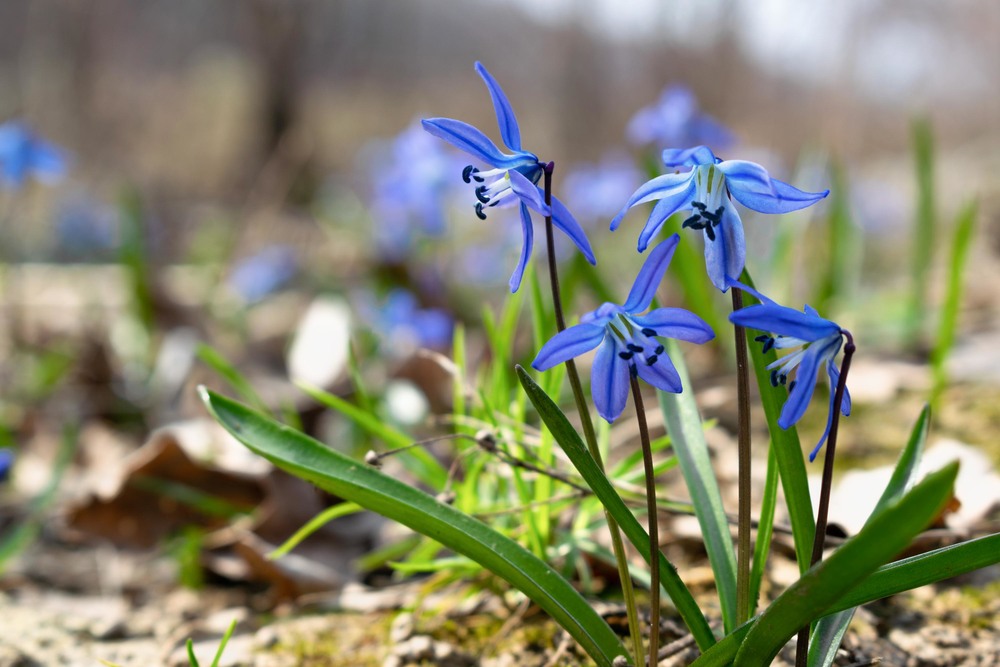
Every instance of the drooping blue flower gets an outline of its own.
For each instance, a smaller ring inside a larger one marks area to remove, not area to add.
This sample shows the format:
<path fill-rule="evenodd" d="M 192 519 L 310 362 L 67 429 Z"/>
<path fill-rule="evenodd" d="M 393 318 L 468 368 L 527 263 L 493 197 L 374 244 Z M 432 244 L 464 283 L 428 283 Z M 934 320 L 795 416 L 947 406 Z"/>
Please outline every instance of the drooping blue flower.
<path fill-rule="evenodd" d="M 449 201 L 460 194 L 458 186 L 453 179 L 454 173 L 462 169 L 464 163 L 458 155 L 427 134 L 420 125 L 415 122 L 389 142 L 381 141 L 370 146 L 366 152 L 371 158 L 371 210 L 376 223 L 374 231 L 379 252 L 391 259 L 398 259 L 406 255 L 418 234 L 439 236 L 445 232 Z"/>
<path fill-rule="evenodd" d="M 63 151 L 40 137 L 26 124 L 20 121 L 9 121 L 0 125 L 0 181 L 5 189 L 19 189 L 29 177 L 51 184 L 60 180 L 66 171 L 67 159 Z"/>
<path fill-rule="evenodd" d="M 622 202 L 635 190 L 642 181 L 642 174 L 633 161 L 626 155 L 619 153 L 613 153 L 606 156 L 597 164 L 574 165 L 565 176 L 565 190 L 567 199 L 573 202 L 575 212 L 584 225 L 589 227 L 592 223 L 612 217 L 618 212 Z"/>
<path fill-rule="evenodd" d="M 830 190 L 816 193 L 805 192 L 779 180 L 771 178 L 763 167 L 755 163 L 735 160 L 724 161 L 716 157 L 708 147 L 700 146 L 686 150 L 664 150 L 662 159 L 667 167 L 687 170 L 656 177 L 638 188 L 611 223 L 611 230 L 616 230 L 630 207 L 658 199 L 638 239 L 638 248 L 641 253 L 670 216 L 680 211 L 691 211 L 692 215 L 684 221 L 683 226 L 704 232 L 706 266 L 711 282 L 723 292 L 728 290 L 730 280 L 739 276 L 744 268 L 746 251 L 742 221 L 731 199 L 755 211 L 771 214 L 784 213 L 804 208 L 827 196 Z"/>
<path fill-rule="evenodd" d="M 493 102 L 503 142 L 512 153 L 504 153 L 488 137 L 475 127 L 457 120 L 442 118 L 424 119 L 421 124 L 429 133 L 444 140 L 494 169 L 482 170 L 473 165 L 466 166 L 462 173 L 464 182 L 478 184 L 475 191 L 478 201 L 475 206 L 476 215 L 485 221 L 487 208 L 519 205 L 522 225 L 523 243 L 521 256 L 508 284 L 512 292 L 517 292 L 533 246 L 533 229 L 529 209 L 546 216 L 551 215 L 553 224 L 567 235 L 593 265 L 597 263 L 584 231 L 565 206 L 553 195 L 551 207 L 545 204 L 543 191 L 536 185 L 543 175 L 546 165 L 533 153 L 523 150 L 518 123 L 504 92 L 482 64 L 477 61 L 475 68 L 486 84 Z"/>
<path fill-rule="evenodd" d="M 415 295 L 406 289 L 397 288 L 390 291 L 382 304 L 374 308 L 367 302 L 362 302 L 361 306 L 362 316 L 366 319 L 373 330 L 388 345 L 389 351 L 404 357 L 420 347 L 440 350 L 445 348 L 450 344 L 454 327 L 454 321 L 450 315 L 443 310 L 435 308 L 422 308 Z"/>
<path fill-rule="evenodd" d="M 242 260 L 236 264 L 226 280 L 227 285 L 247 303 L 255 303 L 285 286 L 295 275 L 299 269 L 295 250 L 288 246 L 276 245 L 267 247 L 257 253 Z"/>
<path fill-rule="evenodd" d="M 810 461 L 814 460 L 829 435 L 834 413 L 835 390 L 839 380 L 840 373 L 835 360 L 842 347 L 845 331 L 837 324 L 821 317 L 815 309 L 806 305 L 803 312 L 778 304 L 743 284 L 733 281 L 733 285 L 754 294 L 762 302 L 733 312 L 730 316 L 731 323 L 765 332 L 754 339 L 763 345 L 765 353 L 771 349 L 794 350 L 769 365 L 772 386 L 788 384 L 789 394 L 777 422 L 784 430 L 798 422 L 805 412 L 812 397 L 820 372 L 824 367 L 830 383 L 830 403 L 826 427 L 821 438 L 810 454 Z M 846 386 L 841 407 L 842 415 L 849 416 L 851 408 L 851 401 Z M 791 374 L 796 375 L 792 381 L 787 380 Z"/>
<path fill-rule="evenodd" d="M 687 148 L 699 145 L 708 145 L 718 150 L 730 146 L 734 140 L 733 134 L 721 123 L 701 111 L 694 93 L 687 86 L 673 85 L 665 88 L 657 102 L 638 111 L 626 127 L 626 135 L 632 143 L 640 145 L 654 144 L 664 148 Z"/>
<path fill-rule="evenodd" d="M 544 345 L 532 363 L 533 368 L 541 372 L 598 347 L 592 370 L 592 395 L 597 412 L 610 423 L 621 415 L 627 400 L 631 375 L 635 375 L 661 390 L 674 393 L 682 392 L 680 377 L 658 337 L 672 338 L 695 343 L 704 343 L 714 338 L 714 332 L 702 319 L 690 312 L 679 308 L 659 308 L 641 315 L 650 305 L 679 241 L 679 236 L 674 234 L 655 247 L 644 263 L 624 304 L 605 303 L 595 310 L 583 316 L 580 323 L 557 334 Z"/>

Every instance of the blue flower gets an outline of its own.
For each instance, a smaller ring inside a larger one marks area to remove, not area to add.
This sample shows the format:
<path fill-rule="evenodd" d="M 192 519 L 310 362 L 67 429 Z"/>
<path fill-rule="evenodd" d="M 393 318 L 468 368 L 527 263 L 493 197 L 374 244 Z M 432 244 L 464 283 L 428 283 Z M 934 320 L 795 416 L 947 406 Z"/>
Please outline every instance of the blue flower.
<path fill-rule="evenodd" d="M 4 482 L 8 478 L 14 459 L 14 453 L 12 449 L 3 447 L 0 447 L 0 482 Z"/>
<path fill-rule="evenodd" d="M 25 123 L 18 121 L 9 121 L 0 125 L 0 180 L 6 189 L 19 189 L 28 177 L 33 177 L 42 182 L 51 183 L 57 182 L 65 174 L 67 161 L 63 151 L 35 134 Z"/>
<path fill-rule="evenodd" d="M 642 180 L 642 174 L 631 159 L 623 154 L 614 153 L 606 156 L 597 164 L 575 165 L 565 177 L 565 190 L 568 200 L 572 201 L 577 215 L 587 226 L 590 222 L 609 219 L 618 212 L 621 204 L 638 186 Z"/>
<path fill-rule="evenodd" d="M 466 166 L 462 173 L 464 182 L 477 182 L 475 212 L 480 219 L 486 220 L 486 207 L 519 205 L 522 224 L 523 244 L 521 256 L 508 284 L 512 292 L 516 292 L 520 285 L 533 244 L 533 230 L 529 209 L 546 216 L 551 215 L 553 224 L 568 235 L 592 265 L 597 263 L 583 229 L 563 204 L 553 196 L 551 207 L 545 204 L 543 192 L 537 185 L 546 167 L 536 155 L 522 149 L 519 127 L 512 108 L 501 88 L 482 64 L 477 62 L 475 68 L 483 79 L 491 95 L 503 141 L 511 153 L 504 153 L 488 137 L 475 127 L 457 120 L 442 118 L 424 119 L 421 124 L 429 133 L 444 140 L 493 168 L 483 171 L 472 165 Z"/>
<path fill-rule="evenodd" d="M 725 148 L 732 144 L 734 139 L 732 133 L 723 125 L 710 116 L 701 112 L 696 98 L 691 90 L 679 84 L 665 88 L 659 100 L 654 104 L 640 110 L 631 120 L 626 130 L 627 136 L 631 142 L 641 145 L 654 143 L 661 147 L 686 148 L 703 144 L 719 149 Z"/>
<path fill-rule="evenodd" d="M 650 305 L 679 241 L 679 236 L 674 234 L 654 248 L 644 263 L 624 304 L 604 303 L 594 311 L 583 316 L 580 323 L 557 334 L 544 345 L 532 363 L 533 368 L 543 371 L 598 347 L 592 370 L 592 395 L 597 412 L 610 423 L 624 411 L 629 391 L 630 375 L 635 375 L 663 391 L 678 393 L 682 391 L 681 380 L 672 362 L 657 337 L 673 338 L 695 343 L 703 343 L 715 338 L 712 329 L 696 315 L 680 308 L 660 308 L 641 315 Z"/>
<path fill-rule="evenodd" d="M 442 350 L 450 344 L 454 327 L 454 322 L 451 316 L 443 310 L 434 308 L 421 308 L 414 294 L 402 288 L 396 288 L 389 293 L 382 305 L 377 309 L 363 304 L 362 311 L 372 328 L 389 346 L 391 351 L 401 356 L 405 356 L 420 347 Z"/>
<path fill-rule="evenodd" d="M 828 436 L 834 412 L 835 391 L 840 375 L 835 359 L 841 349 L 845 332 L 839 325 L 820 316 L 816 310 L 807 305 L 802 312 L 778 304 L 743 284 L 733 281 L 732 284 L 753 294 L 761 300 L 761 304 L 749 306 L 732 313 L 729 320 L 734 324 L 767 332 L 754 339 L 763 345 L 765 353 L 771 349 L 795 350 L 769 365 L 772 386 L 788 384 L 789 394 L 777 422 L 781 428 L 787 429 L 799 421 L 812 398 L 820 370 L 825 366 L 830 385 L 830 404 L 826 427 L 822 436 L 810 455 L 810 461 L 814 460 Z M 844 416 L 850 415 L 851 401 L 845 386 L 841 410 Z M 794 372 L 795 377 L 790 383 L 787 378 Z"/>
<path fill-rule="evenodd" d="M 804 192 L 769 176 L 764 168 L 753 162 L 718 159 L 706 145 L 686 150 L 664 150 L 662 159 L 667 167 L 689 168 L 685 171 L 658 176 L 639 187 L 612 222 L 611 229 L 616 230 L 629 207 L 658 199 L 639 237 L 638 248 L 641 253 L 670 216 L 680 211 L 690 210 L 693 214 L 684 221 L 683 226 L 704 231 L 706 267 L 712 284 L 724 292 L 728 290 L 729 281 L 741 275 L 745 261 L 745 245 L 742 221 L 731 199 L 755 211 L 772 214 L 784 213 L 804 208 L 827 196 L 829 190 L 817 193 Z"/>
<path fill-rule="evenodd" d="M 256 254 L 242 260 L 234 267 L 227 280 L 228 286 L 248 303 L 255 303 L 285 286 L 297 274 L 298 266 L 295 250 L 290 247 L 282 245 L 266 247 Z"/>

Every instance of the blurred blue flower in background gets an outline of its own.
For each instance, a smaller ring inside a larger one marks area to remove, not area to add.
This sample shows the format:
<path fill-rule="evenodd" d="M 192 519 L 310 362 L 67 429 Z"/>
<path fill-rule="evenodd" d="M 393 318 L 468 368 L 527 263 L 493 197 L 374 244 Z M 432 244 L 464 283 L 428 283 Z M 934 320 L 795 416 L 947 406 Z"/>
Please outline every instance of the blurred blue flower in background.
<path fill-rule="evenodd" d="M 819 372 L 824 366 L 830 383 L 830 404 L 826 427 L 822 436 L 810 455 L 810 461 L 814 460 L 829 435 L 834 411 L 835 389 L 841 376 L 835 360 L 842 347 L 845 331 L 837 324 L 821 317 L 816 310 L 806 304 L 802 312 L 780 305 L 745 285 L 733 280 L 733 285 L 751 293 L 762 303 L 743 308 L 732 313 L 729 318 L 734 324 L 767 332 L 755 338 L 767 353 L 771 348 L 786 350 L 798 348 L 793 352 L 776 360 L 767 367 L 771 372 L 771 385 L 788 384 L 789 395 L 782 409 L 778 422 L 780 428 L 787 429 L 799 421 L 805 412 L 813 395 Z M 851 411 L 851 397 L 845 388 L 841 411 L 847 417 Z M 788 376 L 794 372 L 796 379 L 788 383 Z"/>
<path fill-rule="evenodd" d="M 48 184 L 58 182 L 67 170 L 67 157 L 63 150 L 41 138 L 25 122 L 13 120 L 0 124 L 0 181 L 5 189 L 19 189 L 29 177 Z"/>
<path fill-rule="evenodd" d="M 463 191 L 453 177 L 454 173 L 462 169 L 465 162 L 425 132 L 419 124 L 414 123 L 389 142 L 381 142 L 374 147 L 374 163 L 371 170 L 372 193 L 371 206 L 378 250 L 391 259 L 401 259 L 410 249 L 417 233 L 438 236 L 445 233 L 449 200 Z"/>
<path fill-rule="evenodd" d="M 8 448 L 0 448 L 0 482 L 6 481 L 9 476 L 14 460 L 14 453 L 12 449 Z"/>
<path fill-rule="evenodd" d="M 629 391 L 630 375 L 635 375 L 661 390 L 674 393 L 682 392 L 681 378 L 657 337 L 673 338 L 695 343 L 704 343 L 714 338 L 714 332 L 701 318 L 681 308 L 659 308 L 641 315 L 650 306 L 679 242 L 679 236 L 674 234 L 654 248 L 646 259 L 624 304 L 603 303 L 598 309 L 583 316 L 580 323 L 557 334 L 544 345 L 532 363 L 533 368 L 543 371 L 598 347 L 592 370 L 592 395 L 597 412 L 608 422 L 614 421 L 624 410 Z"/>
<path fill-rule="evenodd" d="M 361 304 L 361 313 L 376 334 L 380 336 L 394 353 L 403 356 L 411 353 L 420 347 L 440 350 L 448 347 L 451 342 L 454 324 L 452 317 L 443 310 L 435 308 L 421 308 L 415 295 L 406 289 L 397 288 L 390 292 L 380 306 L 372 308 L 370 299 L 363 300 Z"/>
<path fill-rule="evenodd" d="M 620 209 L 621 205 L 642 182 L 642 174 L 630 158 L 620 152 L 606 155 L 599 163 L 575 165 L 565 177 L 565 189 L 567 200 L 572 202 L 577 215 L 585 224 L 613 217 Z"/>
<path fill-rule="evenodd" d="M 226 284 L 247 303 L 254 303 L 279 290 L 290 282 L 298 272 L 298 261 L 296 251 L 288 246 L 277 245 L 268 247 L 253 255 L 243 259 L 236 264 L 226 280 Z"/>
<path fill-rule="evenodd" d="M 483 171 L 472 165 L 466 166 L 461 174 L 466 183 L 477 182 L 475 192 L 478 202 L 475 206 L 476 215 L 483 220 L 487 218 L 485 207 L 508 206 L 519 205 L 522 225 L 523 245 L 519 261 L 509 281 L 510 292 L 517 292 L 533 246 L 533 229 L 529 209 L 546 216 L 551 215 L 553 224 L 568 235 L 592 265 L 597 263 L 583 229 L 561 202 L 553 196 L 551 207 L 544 202 L 544 194 L 537 184 L 546 168 L 536 155 L 522 149 L 519 127 L 512 108 L 504 92 L 482 64 L 478 62 L 474 65 L 490 92 L 503 142 L 512 153 L 503 153 L 488 137 L 475 127 L 461 121 L 445 118 L 423 119 L 422 124 L 427 132 L 453 145 L 494 169 Z"/>
<path fill-rule="evenodd" d="M 73 259 L 99 259 L 119 246 L 119 221 L 117 212 L 113 208 L 95 200 L 84 194 L 74 194 L 60 202 L 55 215 L 55 238 L 58 255 Z"/>
<path fill-rule="evenodd" d="M 653 144 L 661 148 L 687 148 L 704 144 L 716 149 L 723 149 L 734 143 L 734 137 L 731 131 L 712 117 L 701 112 L 696 98 L 691 90 L 682 85 L 673 85 L 665 88 L 657 102 L 638 111 L 626 128 L 626 135 L 630 142 L 639 145 Z"/>
<path fill-rule="evenodd" d="M 744 267 L 746 250 L 742 221 L 730 197 L 752 210 L 770 214 L 785 213 L 807 207 L 827 196 L 830 190 L 816 193 L 805 192 L 779 180 L 771 178 L 763 167 L 755 163 L 736 160 L 724 161 L 716 157 L 707 146 L 700 146 L 687 150 L 666 149 L 663 153 L 663 162 L 669 168 L 689 169 L 653 178 L 638 189 L 611 223 L 611 229 L 616 230 L 629 208 L 645 202 L 657 200 L 639 237 L 638 250 L 642 252 L 670 216 L 680 211 L 692 211 L 692 215 L 684 221 L 683 227 L 704 231 L 706 267 L 712 284 L 725 293 L 731 281 L 741 274 Z"/>

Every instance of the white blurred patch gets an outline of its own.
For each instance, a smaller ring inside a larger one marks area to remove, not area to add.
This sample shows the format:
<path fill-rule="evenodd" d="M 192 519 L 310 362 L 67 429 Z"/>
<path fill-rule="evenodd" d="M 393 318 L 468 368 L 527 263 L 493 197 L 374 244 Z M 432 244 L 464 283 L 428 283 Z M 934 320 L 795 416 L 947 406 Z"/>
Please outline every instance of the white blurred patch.
<path fill-rule="evenodd" d="M 287 362 L 290 380 L 322 388 L 330 387 L 343 373 L 348 362 L 350 326 L 350 309 L 344 300 L 328 297 L 320 297 L 314 300 L 299 323 L 288 353 Z"/>
<path fill-rule="evenodd" d="M 424 420 L 429 412 L 429 403 L 423 392 L 412 383 L 406 380 L 394 380 L 388 385 L 385 395 L 385 401 L 390 417 L 395 421 L 404 425 L 414 425 Z"/>

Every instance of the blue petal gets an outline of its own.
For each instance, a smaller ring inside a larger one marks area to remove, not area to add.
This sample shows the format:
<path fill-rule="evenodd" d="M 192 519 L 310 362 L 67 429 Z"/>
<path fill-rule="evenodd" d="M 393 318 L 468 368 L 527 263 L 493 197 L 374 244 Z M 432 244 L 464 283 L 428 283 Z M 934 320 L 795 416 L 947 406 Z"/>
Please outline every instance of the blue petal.
<path fill-rule="evenodd" d="M 679 235 L 675 233 L 654 248 L 644 262 L 637 276 L 629 294 L 623 306 L 624 311 L 630 313 L 637 313 L 646 310 L 652 301 L 667 269 L 680 239 Z"/>
<path fill-rule="evenodd" d="M 693 174 L 689 173 L 662 175 L 652 179 L 638 188 L 615 218 L 611 222 L 610 229 L 613 231 L 617 229 L 628 209 L 639 204 L 656 199 L 679 202 L 674 210 L 678 209 L 685 200 L 689 201 L 694 194 L 695 186 Z"/>
<path fill-rule="evenodd" d="M 510 182 L 511 188 L 516 196 L 533 210 L 545 216 L 550 215 L 550 207 L 545 204 L 542 193 L 538 187 L 518 171 L 512 170 L 507 172 Z"/>
<path fill-rule="evenodd" d="M 427 132 L 447 142 L 487 164 L 500 168 L 512 168 L 524 161 L 523 156 L 512 156 L 502 153 L 491 140 L 478 129 L 461 121 L 445 118 L 422 119 L 421 124 Z"/>
<path fill-rule="evenodd" d="M 662 160 L 667 167 L 692 167 L 700 165 L 717 163 L 716 157 L 711 150 L 706 146 L 697 146 L 697 147 L 686 149 L 667 149 L 662 152 Z"/>
<path fill-rule="evenodd" d="M 685 189 L 661 200 L 654 206 L 638 239 L 637 248 L 639 252 L 644 252 L 651 241 L 668 218 L 678 211 L 689 208 L 696 189 L 696 184 L 692 178 Z"/>
<path fill-rule="evenodd" d="M 829 407 L 826 425 L 823 433 L 817 444 L 810 453 L 809 458 L 810 462 L 814 461 L 820 450 L 827 440 L 831 429 L 834 415 L 834 403 L 836 396 L 836 389 L 839 379 L 839 372 L 834 362 L 834 358 L 831 356 L 827 363 L 827 369 L 830 381 Z M 846 386 L 841 407 L 842 414 L 846 416 L 850 415 L 850 398 Z"/>
<path fill-rule="evenodd" d="M 630 372 L 628 362 L 618 356 L 619 349 L 612 335 L 606 335 L 598 348 L 592 369 L 592 395 L 594 404 L 600 416 L 610 423 L 620 416 L 624 409 L 628 397 Z"/>
<path fill-rule="evenodd" d="M 809 342 L 833 335 L 840 331 L 839 326 L 828 320 L 773 303 L 749 306 L 731 314 L 729 318 L 733 324 L 792 337 Z"/>
<path fill-rule="evenodd" d="M 531 256 L 533 245 L 533 226 L 529 211 L 523 202 L 519 207 L 522 224 L 523 243 L 519 260 L 517 265 L 509 281 L 509 286 L 512 293 L 516 292 L 519 289 L 527 263 Z"/>
<path fill-rule="evenodd" d="M 521 151 L 521 139 L 518 124 L 512 108 L 505 94 L 497 82 L 480 62 L 475 62 L 475 68 L 486 84 L 492 98 L 502 139 L 508 148 L 515 151 Z"/>
<path fill-rule="evenodd" d="M 784 429 L 788 429 L 800 419 L 806 410 L 814 392 L 819 368 L 819 351 L 809 347 L 804 353 L 796 374 L 794 387 L 789 393 L 788 399 L 783 406 L 778 422 L 779 426 Z"/>
<path fill-rule="evenodd" d="M 743 161 L 724 161 L 718 167 L 726 176 L 726 182 L 730 193 L 737 201 L 751 209 L 762 213 L 771 214 L 786 213 L 804 208 L 827 196 L 830 190 L 816 193 L 805 192 L 779 180 L 771 178 L 763 167 L 755 163 Z"/>
<path fill-rule="evenodd" d="M 598 346 L 606 332 L 605 326 L 597 324 L 577 324 L 557 334 L 545 343 L 531 364 L 535 370 L 544 371 L 587 352 Z"/>
<path fill-rule="evenodd" d="M 729 286 L 738 288 L 741 290 L 750 294 L 756 298 L 763 304 L 778 305 L 773 300 L 753 288 L 730 276 L 728 282 Z"/>
<path fill-rule="evenodd" d="M 671 359 L 665 354 L 660 354 L 654 364 L 648 365 L 640 359 L 636 361 L 636 370 L 639 377 L 649 384 L 663 391 L 673 393 L 681 393 L 682 385 L 680 377 Z"/>
<path fill-rule="evenodd" d="M 835 355 L 829 358 L 828 363 L 828 373 L 830 381 L 831 393 L 835 391 L 839 380 L 840 374 L 837 366 L 835 362 Z M 852 405 L 850 395 L 847 387 L 845 385 L 841 408 L 842 413 L 845 417 L 850 415 Z"/>
<path fill-rule="evenodd" d="M 590 264 L 596 265 L 596 259 L 586 234 L 574 217 L 560 200 L 553 196 L 551 207 L 553 224 L 570 238 L 583 254 Z"/>
<path fill-rule="evenodd" d="M 641 327 L 654 329 L 657 336 L 681 340 L 688 342 L 700 344 L 710 341 L 715 337 L 714 332 L 708 324 L 694 313 L 680 308 L 660 308 L 641 316 L 630 316 L 631 320 Z"/>
<path fill-rule="evenodd" d="M 711 283 L 723 292 L 727 291 L 733 277 L 741 275 L 745 260 L 745 245 L 743 227 L 739 215 L 732 203 L 727 203 L 722 214 L 722 222 L 715 230 L 716 239 L 712 241 L 705 233 L 705 251 L 706 267 Z"/>

